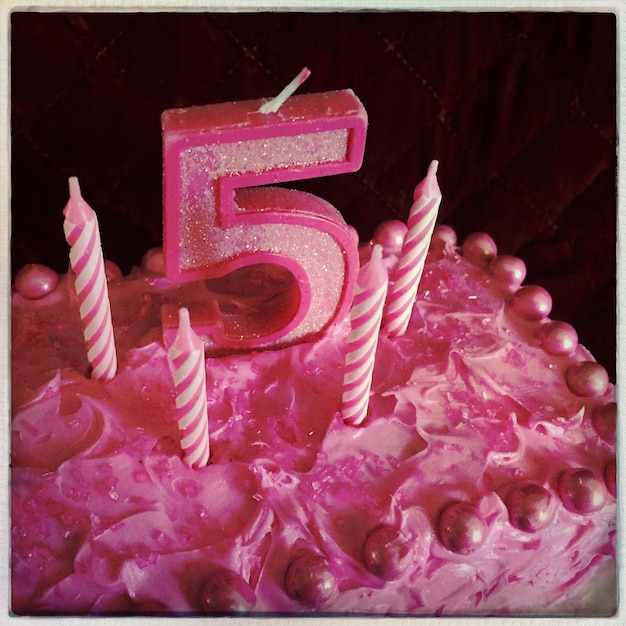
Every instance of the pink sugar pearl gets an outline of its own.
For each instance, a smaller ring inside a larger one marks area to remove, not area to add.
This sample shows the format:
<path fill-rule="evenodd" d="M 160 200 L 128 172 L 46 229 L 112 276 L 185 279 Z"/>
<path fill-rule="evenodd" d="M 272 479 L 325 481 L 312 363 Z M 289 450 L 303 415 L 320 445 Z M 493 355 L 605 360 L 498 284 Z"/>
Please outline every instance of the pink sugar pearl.
<path fill-rule="evenodd" d="M 145 253 L 142 259 L 141 266 L 143 269 L 151 273 L 163 275 L 165 270 L 164 267 L 164 257 L 162 248 L 152 248 Z"/>
<path fill-rule="evenodd" d="M 109 260 L 104 260 L 105 275 L 108 282 L 121 279 L 123 276 L 122 272 L 118 265 L 113 262 Z"/>
<path fill-rule="evenodd" d="M 497 247 L 491 236 L 483 232 L 477 232 L 466 237 L 462 244 L 461 250 L 464 257 L 482 267 L 486 267 L 490 260 L 497 255 Z"/>
<path fill-rule="evenodd" d="M 600 438 L 611 445 L 615 445 L 616 441 L 617 406 L 616 402 L 610 402 L 593 408 L 591 419 L 593 426 Z"/>
<path fill-rule="evenodd" d="M 292 598 L 299 601 L 308 606 L 320 608 L 336 596 L 338 592 L 337 582 L 333 574 L 329 571 L 327 559 L 319 555 L 309 553 L 298 556 L 290 563 L 285 576 L 285 588 L 288 595 Z"/>
<path fill-rule="evenodd" d="M 448 550 L 460 554 L 468 554 L 479 548 L 485 541 L 487 534 L 487 526 L 481 515 L 471 504 L 463 502 L 457 502 L 447 506 L 440 515 L 438 523 L 438 531 L 441 542 Z"/>
<path fill-rule="evenodd" d="M 588 514 L 600 510 L 604 505 L 606 498 L 605 487 L 603 481 L 590 470 L 585 468 L 575 468 L 564 471 L 559 480 L 559 493 L 564 505 L 566 509 L 572 512 L 584 514 Z"/>
<path fill-rule="evenodd" d="M 230 570 L 220 569 L 210 574 L 204 584 L 200 596 L 200 608 L 204 614 L 244 614 L 250 612 L 256 601 L 255 593 L 243 578 Z"/>
<path fill-rule="evenodd" d="M 411 554 L 406 539 L 399 530 L 388 526 L 382 526 L 372 531 L 366 539 L 364 547 L 364 562 L 367 569 L 381 579 L 394 580 L 401 576 L 408 566 L 411 560 Z"/>
<path fill-rule="evenodd" d="M 448 225 L 443 224 L 435 227 L 432 237 L 432 241 L 440 242 L 454 248 L 457 244 L 457 236 L 455 231 L 452 227 Z"/>
<path fill-rule="evenodd" d="M 529 483 L 513 489 L 507 496 L 505 502 L 507 508 L 509 512 L 510 521 L 513 526 L 523 531 L 531 533 L 535 532 L 545 527 L 551 520 L 551 495 L 546 489 L 535 483 Z"/>
<path fill-rule="evenodd" d="M 566 372 L 566 381 L 569 388 L 574 394 L 585 397 L 601 397 L 607 390 L 609 381 L 607 372 L 603 366 L 593 361 L 583 361 L 574 364 L 569 367 Z"/>
<path fill-rule="evenodd" d="M 14 285 L 17 292 L 24 297 L 31 300 L 39 299 L 51 293 L 57 286 L 59 279 L 58 274 L 53 270 L 45 265 L 37 264 L 28 264 L 21 268 L 18 272 L 16 276 Z"/>
<path fill-rule="evenodd" d="M 550 314 L 552 307 L 552 299 L 548 291 L 541 286 L 529 285 L 520 288 L 515 294 L 512 299 L 512 309 L 518 316 L 529 321 L 538 321 L 545 318 Z"/>
<path fill-rule="evenodd" d="M 507 287 L 511 291 L 516 290 L 523 282 L 526 277 L 526 264 L 519 258 L 507 255 L 502 255 L 493 258 L 490 263 L 489 268 L 494 278 Z"/>
<path fill-rule="evenodd" d="M 381 223 L 375 230 L 372 240 L 373 245 L 377 244 L 381 245 L 385 254 L 400 254 L 405 236 L 409 227 L 403 222 L 398 220 L 388 220 Z"/>
<path fill-rule="evenodd" d="M 578 345 L 578 336 L 574 327 L 567 323 L 562 321 L 554 320 L 543 325 L 540 330 L 540 338 L 544 349 L 549 353 L 556 356 L 560 356 L 571 355 L 576 349 Z"/>
<path fill-rule="evenodd" d="M 436 258 L 442 258 L 447 250 L 448 251 L 453 252 L 457 245 L 457 235 L 453 228 L 447 225 L 439 225 L 434 228 L 428 252 Z"/>

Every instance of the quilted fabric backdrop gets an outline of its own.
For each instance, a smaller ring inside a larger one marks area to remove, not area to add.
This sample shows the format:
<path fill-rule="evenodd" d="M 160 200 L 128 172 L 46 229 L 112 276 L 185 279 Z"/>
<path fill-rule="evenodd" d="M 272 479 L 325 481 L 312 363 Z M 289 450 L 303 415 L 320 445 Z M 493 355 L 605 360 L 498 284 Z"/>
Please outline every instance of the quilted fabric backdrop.
<path fill-rule="evenodd" d="M 353 88 L 370 114 L 365 163 L 358 173 L 289 184 L 325 198 L 338 208 L 366 241 L 382 219 L 406 219 L 414 189 L 432 159 L 440 160 L 439 179 L 444 195 L 439 222 L 451 224 L 461 237 L 481 229 L 492 234 L 501 252 L 521 256 L 528 266 L 527 283 L 542 284 L 554 296 L 553 318 L 570 321 L 615 381 L 616 115 L 616 20 L 612 14 L 552 13 L 480 13 L 374 12 L 334 13 L 271 12 L 253 13 L 56 13 L 16 12 L 11 16 L 12 274 L 27 262 L 42 262 L 62 272 L 67 269 L 67 246 L 63 237 L 61 212 L 67 199 L 67 177 L 78 175 L 85 198 L 98 213 L 105 255 L 127 272 L 149 248 L 161 244 L 161 152 L 160 115 L 163 109 L 275 95 L 305 65 L 313 71 L 300 92 Z"/>

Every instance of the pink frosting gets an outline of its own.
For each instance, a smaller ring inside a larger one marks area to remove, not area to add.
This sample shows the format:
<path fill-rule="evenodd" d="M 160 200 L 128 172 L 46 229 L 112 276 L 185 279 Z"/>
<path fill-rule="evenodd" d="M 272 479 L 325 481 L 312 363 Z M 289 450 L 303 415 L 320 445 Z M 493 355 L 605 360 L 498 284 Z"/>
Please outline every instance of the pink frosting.
<path fill-rule="evenodd" d="M 603 569 L 615 570 L 615 456 L 613 386 L 592 385 L 592 394 L 579 394 L 588 381 L 578 370 L 593 357 L 579 344 L 568 354 L 554 354 L 541 343 L 545 298 L 511 306 L 510 281 L 494 279 L 483 259 L 496 251 L 483 236 L 471 244 L 474 256 L 469 262 L 447 245 L 428 258 L 407 334 L 397 340 L 379 339 L 369 416 L 359 428 L 344 425 L 340 412 L 347 321 L 333 326 L 320 341 L 276 350 L 209 358 L 206 363 L 211 465 L 193 470 L 183 461 L 175 413 L 175 393 L 161 339 L 160 305 L 176 301 L 180 288 L 206 294 L 205 284 L 174 287 L 149 267 L 108 283 L 120 365 L 116 378 L 105 384 L 90 380 L 75 297 L 64 276 L 49 294 L 32 301 L 17 292 L 13 295 L 12 432 L 12 609 L 18 613 L 142 613 L 301 612 L 312 611 L 414 614 L 499 614 L 581 610 L 579 600 Z M 542 316 L 518 314 L 527 306 Z"/>

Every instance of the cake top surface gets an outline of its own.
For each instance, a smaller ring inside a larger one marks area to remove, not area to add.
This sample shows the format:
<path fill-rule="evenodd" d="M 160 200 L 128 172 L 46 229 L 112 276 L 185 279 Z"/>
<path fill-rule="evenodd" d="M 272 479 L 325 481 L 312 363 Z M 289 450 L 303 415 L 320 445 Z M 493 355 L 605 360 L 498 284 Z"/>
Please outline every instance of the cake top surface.
<path fill-rule="evenodd" d="M 338 324 L 318 342 L 207 360 L 211 464 L 200 470 L 190 468 L 181 457 L 167 353 L 162 341 L 160 307 L 174 292 L 152 256 L 129 276 L 108 281 L 118 336 L 120 368 L 114 380 L 103 384 L 89 379 L 78 313 L 71 313 L 72 286 L 64 276 L 51 294 L 33 301 L 14 294 L 15 383 L 13 436 L 15 499 L 26 507 L 17 520 L 26 531 L 16 553 L 34 549 L 28 538 L 32 524 L 48 524 L 51 536 L 61 532 L 34 502 L 56 502 L 75 529 L 76 544 L 52 547 L 60 564 L 28 579 L 44 612 L 68 602 L 73 589 L 81 589 L 83 611 L 202 611 L 216 578 L 227 580 L 227 589 L 241 588 L 245 606 L 261 612 L 347 611 L 445 614 L 521 610 L 525 595 L 510 590 L 546 568 L 546 559 L 561 571 L 603 536 L 594 567 L 610 559 L 615 487 L 611 481 L 615 420 L 612 385 L 576 368 L 593 359 L 571 333 L 570 326 L 547 319 L 544 290 L 521 288 L 517 260 L 485 254 L 493 242 L 483 234 L 464 243 L 465 256 L 459 256 L 451 244 L 451 230 L 437 229 L 409 329 L 401 339 L 379 338 L 369 415 L 361 427 L 346 426 L 341 417 L 341 376 L 349 324 Z M 578 594 L 582 572 L 557 588 L 560 602 Z M 542 608 L 555 602 L 551 585 L 532 597 Z M 390 561 L 377 561 L 380 542 L 400 550 Z M 301 587 L 301 569 L 317 581 L 312 587 Z M 505 558 L 509 569 L 506 581 L 496 573 Z M 46 487 L 38 482 L 41 474 L 56 478 Z M 385 252 L 388 268 L 398 262 L 395 254 Z M 74 575 L 66 570 L 70 553 L 76 562 Z M 462 578 L 466 590 L 450 594 Z M 550 555 L 537 549 L 550 543 Z M 482 580 L 493 580 L 485 594 Z M 372 248 L 360 251 L 366 261 Z M 143 302 L 138 316 L 134 302 Z"/>

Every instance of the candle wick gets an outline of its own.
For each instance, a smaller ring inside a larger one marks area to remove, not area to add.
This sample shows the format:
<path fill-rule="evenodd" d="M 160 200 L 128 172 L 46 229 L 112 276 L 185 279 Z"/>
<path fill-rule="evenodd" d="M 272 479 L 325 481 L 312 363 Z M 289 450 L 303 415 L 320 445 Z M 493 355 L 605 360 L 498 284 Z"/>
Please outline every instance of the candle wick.
<path fill-rule="evenodd" d="M 189 310 L 183 307 L 179 311 L 179 327 L 183 328 L 187 332 L 191 327 Z"/>
<path fill-rule="evenodd" d="M 276 97 L 262 104 L 258 110 L 258 112 L 265 114 L 277 112 L 282 105 L 304 82 L 310 75 L 310 70 L 305 67 L 299 73 Z"/>
<path fill-rule="evenodd" d="M 68 179 L 70 197 L 77 199 L 82 199 L 80 187 L 78 179 L 76 176 L 73 176 Z"/>

